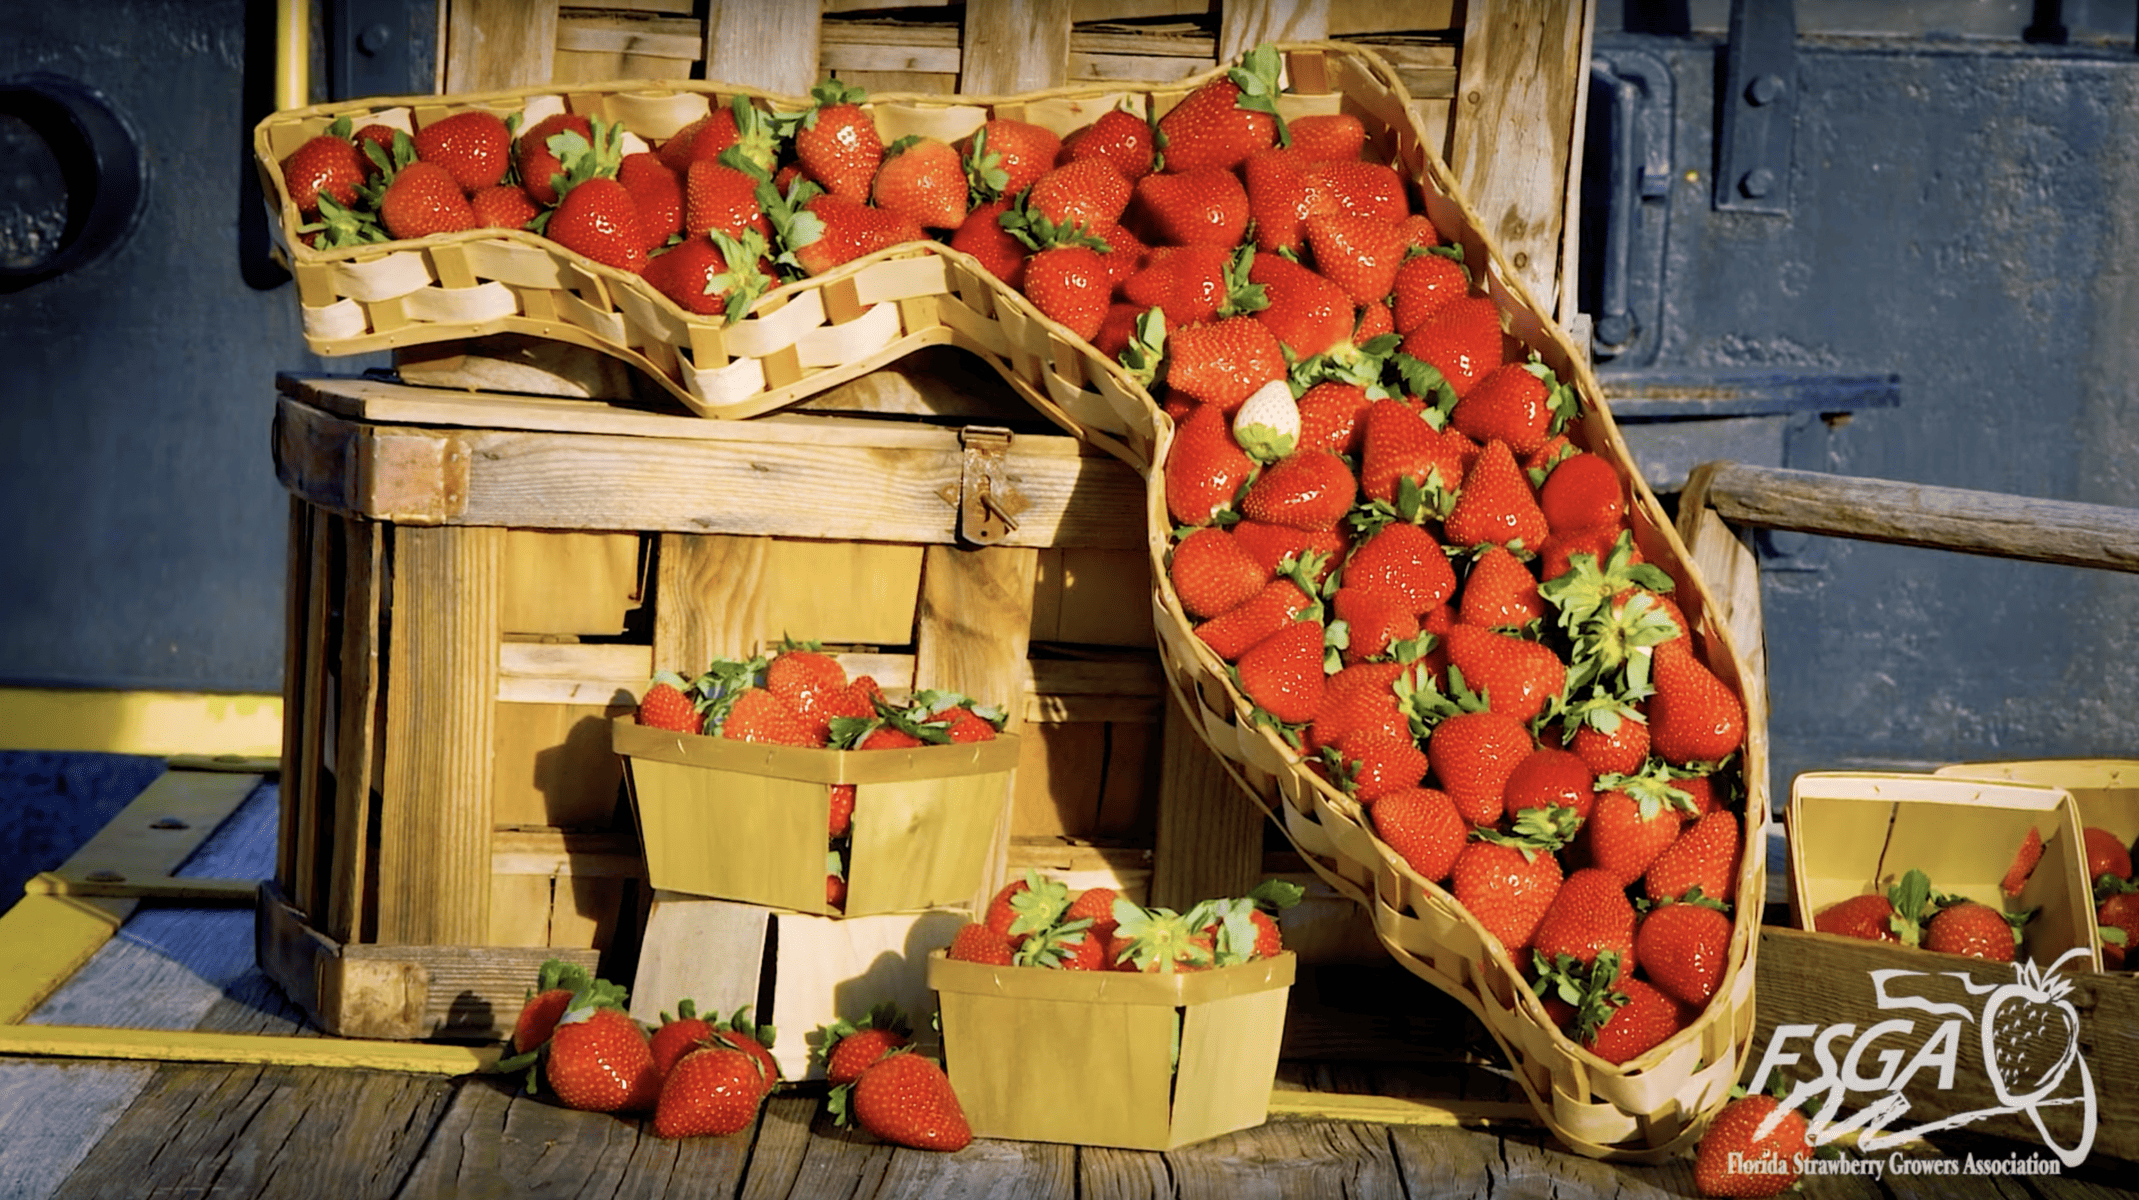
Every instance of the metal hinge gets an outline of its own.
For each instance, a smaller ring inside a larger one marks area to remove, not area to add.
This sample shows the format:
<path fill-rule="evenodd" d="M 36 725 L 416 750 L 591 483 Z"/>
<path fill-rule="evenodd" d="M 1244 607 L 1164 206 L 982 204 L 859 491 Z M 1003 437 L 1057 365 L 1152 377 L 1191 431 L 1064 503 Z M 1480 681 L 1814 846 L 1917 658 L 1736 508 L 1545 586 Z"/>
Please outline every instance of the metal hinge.
<path fill-rule="evenodd" d="M 1787 215 L 1790 211 L 1790 189 L 1798 84 L 1795 45 L 1797 31 L 1794 0 L 1733 0 L 1718 140 L 1719 161 L 1713 204 L 1720 211 Z"/>
<path fill-rule="evenodd" d="M 1030 506 L 1028 501 L 1017 491 L 1008 468 L 1007 455 L 1013 434 L 1005 427 L 968 426 L 960 430 L 962 453 L 961 479 L 957 485 L 946 485 L 937 493 L 958 511 L 957 533 L 962 540 L 982 546 L 997 544 L 1018 528 L 1016 516 Z"/>

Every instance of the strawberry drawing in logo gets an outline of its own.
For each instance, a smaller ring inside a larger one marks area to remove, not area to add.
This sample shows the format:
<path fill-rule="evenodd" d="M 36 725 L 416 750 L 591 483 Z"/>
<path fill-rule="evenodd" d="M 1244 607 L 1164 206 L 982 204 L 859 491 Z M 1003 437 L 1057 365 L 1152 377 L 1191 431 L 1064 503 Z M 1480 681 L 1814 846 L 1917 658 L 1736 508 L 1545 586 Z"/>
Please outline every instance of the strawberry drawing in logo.
<path fill-rule="evenodd" d="M 2027 1108 L 2048 1097 L 2061 1083 L 2079 1053 L 2079 1016 L 2067 998 L 2073 987 L 2070 979 L 2039 969 L 2029 960 L 2015 964 L 2016 981 L 1999 986 L 1986 997 L 1980 1021 L 1981 1051 L 1987 1075 L 1999 1102 L 2015 1109 Z"/>

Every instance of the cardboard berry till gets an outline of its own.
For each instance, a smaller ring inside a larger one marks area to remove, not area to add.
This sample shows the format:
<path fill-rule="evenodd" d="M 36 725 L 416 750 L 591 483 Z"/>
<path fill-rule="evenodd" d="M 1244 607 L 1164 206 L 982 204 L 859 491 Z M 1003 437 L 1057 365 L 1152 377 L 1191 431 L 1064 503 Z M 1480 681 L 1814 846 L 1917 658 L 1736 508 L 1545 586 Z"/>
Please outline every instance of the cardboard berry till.
<path fill-rule="evenodd" d="M 898 750 L 840 750 L 772 745 L 652 729 L 620 716 L 611 726 L 615 750 L 626 758 L 651 883 L 656 889 L 740 901 L 814 914 L 856 916 L 903 912 L 964 903 L 981 889 L 1021 748 L 1017 735 L 1003 734 L 989 741 Z M 845 908 L 833 910 L 825 898 L 829 784 L 856 785 Z"/>
<path fill-rule="evenodd" d="M 1296 958 L 1291 952 L 1228 967 L 1164 974 L 998 966 L 953 960 L 939 950 L 928 959 L 928 979 L 938 996 L 946 1068 L 975 1136 L 1165 1151 L 1263 1123 L 1267 1116 Z"/>

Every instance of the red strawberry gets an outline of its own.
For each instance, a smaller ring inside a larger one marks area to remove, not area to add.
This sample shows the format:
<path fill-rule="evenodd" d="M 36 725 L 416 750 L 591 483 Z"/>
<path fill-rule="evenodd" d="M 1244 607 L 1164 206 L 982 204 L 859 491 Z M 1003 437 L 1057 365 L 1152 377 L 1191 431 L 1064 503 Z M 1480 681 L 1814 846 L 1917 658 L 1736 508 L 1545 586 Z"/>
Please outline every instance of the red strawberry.
<path fill-rule="evenodd" d="M 973 207 L 948 240 L 949 246 L 975 257 L 984 268 L 1007 286 L 1022 291 L 1024 266 L 1031 250 L 1001 225 L 999 218 L 1010 208 L 1011 200 L 1005 199 Z"/>
<path fill-rule="evenodd" d="M 1352 544 L 1343 529 L 1307 530 L 1250 520 L 1241 520 L 1230 528 L 1236 542 L 1261 567 L 1275 575 L 1287 557 L 1304 563 L 1313 555 L 1316 559 L 1315 569 L 1310 577 L 1318 584 L 1324 582 Z"/>
<path fill-rule="evenodd" d="M 1056 924 L 1070 903 L 1067 887 L 1060 881 L 1028 870 L 1024 878 L 1014 880 L 997 890 L 983 917 L 984 923 L 1006 936 L 1014 948 L 1030 936 Z"/>
<path fill-rule="evenodd" d="M 508 1052 L 513 1055 L 525 1054 L 547 1043 L 558 1020 L 570 1007 L 575 994 L 592 986 L 595 982 L 582 967 L 553 958 L 545 962 L 538 973 L 538 981 L 517 1017 L 513 1031 L 508 1040 Z"/>
<path fill-rule="evenodd" d="M 2042 856 L 2044 847 L 2039 830 L 2030 826 L 2015 854 L 2015 858 L 2001 884 L 2001 890 L 2005 896 L 2017 898 L 2024 889 L 2026 883 Z M 2096 878 L 2095 873 L 2090 868 L 2089 879 Z"/>
<path fill-rule="evenodd" d="M 558 1021 L 549 1041 L 543 1076 L 560 1103 L 571 1109 L 598 1112 L 646 1111 L 657 1102 L 661 1082 L 646 1031 L 622 1009 L 609 1003 L 576 1002 Z"/>
<path fill-rule="evenodd" d="M 2139 892 L 2113 892 L 2100 901 L 2096 913 L 2096 921 L 2101 937 L 2100 944 L 2105 970 L 2116 971 L 2123 970 L 2132 948 L 2139 943 Z M 2124 935 L 2122 942 L 2113 941 L 2106 935 L 2108 930 L 2116 930 Z"/>
<path fill-rule="evenodd" d="M 876 206 L 896 211 L 924 228 L 955 229 L 962 223 L 969 209 L 968 186 L 964 165 L 957 150 L 941 139 L 926 137 L 901 138 L 888 149 L 871 186 L 871 200 Z"/>
<path fill-rule="evenodd" d="M 683 1057 L 711 1041 L 714 1027 L 712 1022 L 698 1015 L 694 1001 L 688 998 L 678 1001 L 676 1016 L 663 1012 L 661 1025 L 650 1036 L 650 1047 L 657 1070 L 665 1077 Z"/>
<path fill-rule="evenodd" d="M 1397 351 L 1434 368 L 1459 398 L 1467 394 L 1483 376 L 1501 364 L 1503 335 L 1498 308 L 1489 297 L 1464 297 L 1451 300 L 1405 335 Z"/>
<path fill-rule="evenodd" d="M 1091 234 L 1108 248 L 1100 251 L 1112 284 L 1117 290 L 1130 278 L 1146 265 L 1153 251 L 1125 227 L 1115 223 L 1103 223 L 1093 227 Z"/>
<path fill-rule="evenodd" d="M 1567 746 L 1585 761 L 1597 775 L 1637 773 L 1648 757 L 1649 739 L 1645 717 L 1637 709 L 1614 697 L 1605 696 L 1582 701 L 1571 707 L 1565 737 Z"/>
<path fill-rule="evenodd" d="M 1679 1002 L 1643 980 L 1629 978 L 1618 987 L 1627 998 L 1603 1023 L 1585 1043 L 1592 1053 L 1610 1063 L 1623 1064 L 1636 1058 L 1666 1041 L 1686 1026 L 1691 1016 Z"/>
<path fill-rule="evenodd" d="M 1504 811 L 1512 818 L 1525 809 L 1566 809 L 1583 821 L 1589 817 L 1595 798 L 1595 774 L 1579 756 L 1569 751 L 1552 747 L 1539 747 L 1518 762 L 1505 782 L 1502 797 Z"/>
<path fill-rule="evenodd" d="M 1378 217 L 1398 222 L 1410 214 L 1402 177 L 1393 168 L 1382 163 L 1354 159 L 1316 162 L 1308 171 L 1310 215 L 1342 214 Z"/>
<path fill-rule="evenodd" d="M 1737 814 L 1717 809 L 1692 820 L 1646 870 L 1644 892 L 1651 901 L 1678 900 L 1697 887 L 1704 896 L 1727 903 L 1735 900 L 1737 870 L 1740 845 L 1740 829 Z"/>
<path fill-rule="evenodd" d="M 1434 775 L 1468 821 L 1477 827 L 1496 824 L 1505 813 L 1504 794 L 1510 776 L 1535 747 L 1533 739 L 1523 723 L 1505 713 L 1487 712 L 1461 712 L 1441 719 L 1429 736 L 1428 752 Z"/>
<path fill-rule="evenodd" d="M 1433 789 L 1415 788 L 1392 793 L 1377 799 L 1370 812 L 1374 832 L 1425 880 L 1439 883 L 1448 877 L 1467 842 L 1471 828 L 1447 793 Z"/>
<path fill-rule="evenodd" d="M 1736 694 L 1694 656 L 1685 637 L 1660 643 L 1654 648 L 1651 673 L 1655 693 L 1647 702 L 1652 749 L 1667 762 L 1678 765 L 1720 760 L 1740 747 L 1747 731 L 1744 707 Z"/>
<path fill-rule="evenodd" d="M 1088 159 L 1066 163 L 1051 170 L 1031 185 L 1023 205 L 1029 212 L 1038 213 L 1059 227 L 1091 227 L 1118 223 L 1130 203 L 1135 186 L 1105 159 Z"/>
<path fill-rule="evenodd" d="M 1540 579 L 1548 581 L 1560 577 L 1573 568 L 1573 557 L 1578 554 L 1589 554 L 1601 564 L 1611 555 L 1622 534 L 1627 533 L 1627 526 L 1621 521 L 1613 524 L 1554 530 L 1538 549 Z M 1646 560 L 1630 540 L 1627 565 L 1636 565 Z"/>
<path fill-rule="evenodd" d="M 1299 451 L 1282 458 L 1265 469 L 1249 486 L 1241 504 L 1243 515 L 1252 520 L 1306 530 L 1334 529 L 1356 498 L 1356 482 L 1348 465 L 1339 457 L 1327 451 Z"/>
<path fill-rule="evenodd" d="M 702 716 L 691 700 L 672 682 L 656 680 L 646 691 L 638 704 L 637 719 L 639 724 L 651 728 L 696 734 L 702 731 Z"/>
<path fill-rule="evenodd" d="M 1169 512 L 1174 520 L 1188 526 L 1209 524 L 1218 512 L 1232 507 L 1241 487 L 1255 471 L 1254 461 L 1234 442 L 1225 411 L 1214 405 L 1201 405 L 1179 424 L 1163 471 Z"/>
<path fill-rule="evenodd" d="M 1474 562 L 1463 583 L 1459 612 L 1463 624 L 1485 628 L 1521 628 L 1543 617 L 1548 607 L 1539 594 L 1537 581 L 1529 567 L 1500 545 L 1492 545 Z"/>
<path fill-rule="evenodd" d="M 1362 805 L 1372 805 L 1388 794 L 1419 787 L 1428 771 L 1428 759 L 1407 728 L 1392 729 L 1384 726 L 1366 725 L 1347 731 L 1325 753 L 1338 783 Z"/>
<path fill-rule="evenodd" d="M 1415 613 L 1423 615 L 1443 602 L 1455 591 L 1455 577 L 1446 554 L 1432 536 L 1419 526 L 1393 521 L 1360 541 L 1344 564 L 1344 578 L 1347 585 L 1391 592 L 1404 597 Z"/>
<path fill-rule="evenodd" d="M 1611 873 L 1625 885 L 1641 879 L 1660 854 L 1678 838 L 1685 814 L 1683 807 L 1658 791 L 1644 791 L 1641 800 L 1623 789 L 1599 792 L 1583 831 L 1592 864 Z"/>
<path fill-rule="evenodd" d="M 1398 228 L 1409 246 L 1428 251 L 1445 243 L 1429 217 L 1422 213 L 1414 213 L 1398 221 Z"/>
<path fill-rule="evenodd" d="M 1247 602 L 1196 626 L 1193 631 L 1218 657 L 1234 663 L 1261 642 L 1292 623 L 1313 603 L 1292 578 L 1277 578 L 1267 584 Z"/>
<path fill-rule="evenodd" d="M 739 93 L 701 118 L 678 130 L 658 151 L 665 163 L 680 174 L 685 173 L 692 162 L 717 160 L 731 147 L 738 148 L 743 158 L 769 173 L 776 163 L 779 135 L 771 118 L 753 104 L 748 96 Z"/>
<path fill-rule="evenodd" d="M 1467 687 L 1488 701 L 1491 710 L 1528 724 L 1565 688 L 1567 668 L 1550 646 L 1467 624 L 1456 624 L 1445 636 L 1451 667 L 1460 671 Z"/>
<path fill-rule="evenodd" d="M 1462 264 L 1443 254 L 1426 254 L 1407 259 L 1399 266 L 1391 286 L 1393 327 L 1398 334 L 1409 334 L 1453 301 L 1469 295 L 1470 280 Z"/>
<path fill-rule="evenodd" d="M 1377 661 L 1349 665 L 1326 678 L 1323 705 L 1308 733 L 1307 749 L 1319 753 L 1324 747 L 1332 747 L 1354 731 L 1368 728 L 1409 735 L 1409 720 L 1394 690 L 1399 678 L 1412 668 L 1408 664 L 1392 661 Z"/>
<path fill-rule="evenodd" d="M 1814 927 L 1817 931 L 1868 940 L 1893 943 L 1900 941 L 1891 924 L 1896 912 L 1888 896 L 1877 893 L 1867 893 L 1840 901 L 1819 911 L 1814 917 Z"/>
<path fill-rule="evenodd" d="M 1169 333 L 1169 386 L 1181 395 L 1230 412 L 1266 383 L 1285 378 L 1287 369 L 1280 343 L 1267 326 L 1250 316 L 1238 316 Z"/>
<path fill-rule="evenodd" d="M 1609 461 L 1597 454 L 1577 453 L 1554 466 L 1539 491 L 1539 504 L 1550 528 L 1556 534 L 1563 530 L 1600 527 L 1616 527 L 1626 513 L 1625 484 Z"/>
<path fill-rule="evenodd" d="M 853 1082 L 869 1067 L 890 1053 L 909 1044 L 912 1030 L 910 1023 L 894 1002 L 884 1001 L 874 1006 L 859 1023 L 840 1018 L 825 1030 L 822 1053 L 828 1082 L 835 1086 Z"/>
<path fill-rule="evenodd" d="M 1065 162 L 1095 158 L 1107 160 L 1126 179 L 1133 181 L 1151 173 L 1155 150 L 1153 132 L 1149 122 L 1139 114 L 1116 108 L 1103 114 L 1091 124 L 1073 132 L 1064 140 L 1060 158 Z"/>
<path fill-rule="evenodd" d="M 1006 934 L 978 922 L 970 922 L 958 929 L 947 951 L 947 957 L 954 960 L 1007 966 L 1012 964 L 1013 949 Z"/>
<path fill-rule="evenodd" d="M 1151 253 L 1148 263 L 1122 283 L 1122 295 L 1140 311 L 1156 307 L 1164 314 L 1168 329 L 1178 329 L 1213 318 L 1228 301 L 1227 253 L 1223 248 L 1208 246 L 1161 247 Z"/>
<path fill-rule="evenodd" d="M 546 228 L 546 235 L 559 244 L 597 262 L 636 274 L 646 266 L 645 238 L 631 194 L 615 179 L 597 176 L 574 185 L 561 199 Z"/>
<path fill-rule="evenodd" d="M 1716 775 L 1704 775 L 1672 778 L 1673 785 L 1688 794 L 1690 810 L 1697 818 L 1721 809 L 1722 803 L 1717 793 Z"/>
<path fill-rule="evenodd" d="M 1306 115 L 1292 119 L 1289 125 L 1293 147 L 1305 157 L 1317 159 L 1358 160 L 1365 146 L 1366 130 L 1360 118 L 1350 113 Z"/>
<path fill-rule="evenodd" d="M 1537 927 L 1531 946 L 1544 965 L 1567 972 L 1579 965 L 1585 975 L 1609 952 L 1617 964 L 1612 986 L 1625 984 L 1636 966 L 1636 915 L 1621 883 L 1609 873 L 1593 868 L 1579 869 L 1566 877 Z"/>
<path fill-rule="evenodd" d="M 1420 626 L 1408 599 L 1395 593 L 1368 587 L 1339 587 L 1332 599 L 1333 619 L 1346 625 L 1346 641 L 1342 649 L 1342 659 L 1348 665 L 1370 658 L 1386 657 L 1394 653 L 1396 646 L 1417 638 Z"/>
<path fill-rule="evenodd" d="M 1037 124 L 1006 118 L 994 118 L 956 144 L 972 200 L 981 203 L 1016 197 L 1055 165 L 1063 144 L 1055 132 Z"/>
<path fill-rule="evenodd" d="M 408 136 L 401 131 L 386 124 L 374 122 L 358 128 L 354 136 L 354 144 L 363 160 L 363 168 L 367 178 L 380 173 L 383 168 L 371 158 L 371 147 L 375 145 L 386 162 L 392 162 L 396 136 Z M 413 141 L 409 150 L 413 155 Z"/>
<path fill-rule="evenodd" d="M 1436 486 L 1448 493 L 1456 492 L 1478 454 L 1478 446 L 1453 428 L 1437 428 L 1425 408 L 1394 398 L 1376 400 L 1365 414 L 1360 467 L 1361 490 L 1368 498 L 1395 503 L 1406 479 L 1429 492 Z"/>
<path fill-rule="evenodd" d="M 1519 848 L 1488 841 L 1473 841 L 1460 852 L 1450 874 L 1452 893 L 1488 933 L 1498 939 L 1513 961 L 1526 962 L 1533 937 L 1562 882 L 1561 865 L 1551 852 Z"/>
<path fill-rule="evenodd" d="M 476 218 L 459 185 L 445 168 L 418 160 L 399 170 L 388 185 L 379 203 L 379 216 L 388 231 L 395 239 L 414 239 L 475 228 Z"/>
<path fill-rule="evenodd" d="M 719 735 L 733 740 L 797 746 L 823 745 L 822 738 L 813 738 L 809 724 L 784 701 L 765 689 L 752 687 L 737 696 L 719 730 Z"/>
<path fill-rule="evenodd" d="M 485 110 L 470 110 L 436 120 L 416 132 L 413 140 L 418 159 L 445 167 L 465 194 L 499 184 L 510 162 L 512 134 L 501 117 Z"/>
<path fill-rule="evenodd" d="M 1488 543 L 1534 549 L 1545 541 L 1549 531 L 1526 476 L 1515 462 L 1507 444 L 1496 440 L 1485 444 L 1465 476 L 1455 504 L 1444 523 L 1445 538 L 1455 546 L 1474 546 Z"/>
<path fill-rule="evenodd" d="M 550 144 L 552 138 L 568 132 L 575 133 L 590 145 L 595 137 L 591 122 L 587 115 L 575 113 L 558 113 L 544 118 L 521 133 L 515 146 L 514 155 L 521 184 L 538 204 L 545 206 L 554 205 L 558 199 L 556 177 L 565 173 L 562 157 Z"/>
<path fill-rule="evenodd" d="M 815 104 L 795 130 L 793 144 L 795 155 L 810 177 L 823 186 L 828 193 L 858 202 L 868 199 L 873 180 L 884 157 L 884 146 L 871 116 L 859 106 L 867 99 L 866 92 L 831 78 L 819 83 L 810 91 Z"/>
<path fill-rule="evenodd" d="M 1309 215 L 1310 199 L 1307 171 L 1312 162 L 1290 147 L 1277 147 L 1258 151 L 1245 160 L 1239 169 L 1244 181 L 1257 251 L 1268 253 L 1283 252 L 1297 254 L 1305 245 L 1305 221 Z"/>
<path fill-rule="evenodd" d="M 617 179 L 632 197 L 646 249 L 651 252 L 684 230 L 684 191 L 682 179 L 649 151 L 625 156 L 620 164 Z"/>
<path fill-rule="evenodd" d="M 292 202 L 302 214 L 318 213 L 318 196 L 324 192 L 345 208 L 356 205 L 357 189 L 366 179 L 366 161 L 349 139 L 323 133 L 307 140 L 281 162 L 280 166 Z"/>
<path fill-rule="evenodd" d="M 715 229 L 732 237 L 741 237 L 745 231 L 754 231 L 769 242 L 773 235 L 773 227 L 758 196 L 759 181 L 747 173 L 717 162 L 699 161 L 688 165 L 683 192 L 682 229 L 691 235 Z"/>
<path fill-rule="evenodd" d="M 1482 443 L 1492 440 L 1503 441 L 1517 457 L 1539 450 L 1550 434 L 1554 413 L 1552 393 L 1544 380 L 1525 363 L 1509 363 L 1490 369 L 1462 397 L 1450 413 L 1450 422 L 1457 430 Z"/>
<path fill-rule="evenodd" d="M 1922 943 L 1924 949 L 2000 962 L 2013 962 L 2019 933 L 2002 912 L 1979 902 L 1964 900 L 1940 908 L 1924 925 Z"/>
<path fill-rule="evenodd" d="M 1206 169 L 1233 169 L 1257 150 L 1268 148 L 1278 142 L 1278 121 L 1273 100 L 1278 93 L 1279 61 L 1274 47 L 1266 44 L 1247 54 L 1239 66 L 1197 88 L 1157 121 L 1158 142 L 1162 150 L 1162 170 L 1177 173 Z"/>
<path fill-rule="evenodd" d="M 717 1046 L 694 1050 L 676 1063 L 661 1086 L 653 1120 L 654 1133 L 663 1138 L 732 1135 L 752 1126 L 770 1086 L 757 1060 L 737 1050 Z"/>
<path fill-rule="evenodd" d="M 1358 321 L 1352 339 L 1354 345 L 1363 347 L 1376 338 L 1393 332 L 1393 316 L 1388 305 L 1378 302 L 1362 306 L 1359 311 Z"/>
<path fill-rule="evenodd" d="M 1254 562 L 1225 529 L 1209 525 L 1198 529 L 1173 547 L 1168 574 L 1185 610 L 1193 617 L 1212 618 L 1246 602 L 1268 582 L 1272 573 Z"/>
<path fill-rule="evenodd" d="M 1276 255 L 1256 255 L 1246 278 L 1264 289 L 1268 305 L 1252 315 L 1266 325 L 1296 360 L 1314 357 L 1349 342 L 1353 326 L 1353 305 L 1340 287 L 1314 271 Z"/>
<path fill-rule="evenodd" d="M 1393 290 L 1397 274 L 1405 260 L 1405 244 L 1394 223 L 1383 217 L 1338 213 L 1308 217 L 1303 226 L 1318 271 L 1343 290 L 1356 305 L 1379 305 Z"/>
<path fill-rule="evenodd" d="M 1365 418 L 1374 403 L 1361 385 L 1334 380 L 1316 383 L 1300 396 L 1296 404 L 1301 420 L 1298 448 L 1326 450 L 1357 457 L 1363 449 L 1365 438 Z"/>
<path fill-rule="evenodd" d="M 1114 915 L 1114 903 L 1120 896 L 1115 889 L 1104 887 L 1092 887 L 1079 892 L 1062 916 L 1064 922 L 1089 920 L 1091 933 L 1101 939 L 1112 938 L 1118 923 Z"/>
<path fill-rule="evenodd" d="M 846 1106 L 863 1129 L 887 1142 L 918 1149 L 948 1151 L 961 1150 L 972 1142 L 971 1129 L 947 1077 L 934 1061 L 907 1051 L 886 1056 L 868 1067 L 854 1083 Z"/>
<path fill-rule="evenodd" d="M 1076 336 L 1087 341 L 1096 334 L 1106 315 L 1113 284 L 1099 253 L 1085 245 L 1060 245 L 1041 250 L 1025 262 L 1024 294 L 1042 313 L 1066 326 Z"/>
<path fill-rule="evenodd" d="M 1064 921 L 1027 939 L 1017 950 L 1014 961 L 1018 965 L 1070 971 L 1106 971 L 1112 966 L 1107 957 L 1107 939 L 1095 934 L 1086 923 Z"/>
<path fill-rule="evenodd" d="M 780 1079 L 780 1069 L 770 1050 L 774 1037 L 774 1028 L 756 1024 L 748 1019 L 750 1005 L 746 1005 L 725 1022 L 714 1022 L 710 1028 L 710 1036 L 715 1043 L 743 1052 L 757 1061 L 769 1086 Z"/>
<path fill-rule="evenodd" d="M 482 227 L 516 229 L 524 228 L 539 215 L 540 209 L 523 188 L 517 185 L 503 184 L 476 192 L 470 199 L 470 206 L 478 225 Z"/>
<path fill-rule="evenodd" d="M 1697 1146 L 1693 1178 L 1701 1195 L 1716 1197 L 1772 1197 L 1792 1187 L 1798 1180 L 1805 1162 L 1813 1156 L 1804 1113 L 1792 1109 L 1775 1116 L 1781 1102 L 1772 1096 L 1754 1093 L 1728 1102 L 1704 1131 Z M 1763 1138 L 1759 1132 L 1773 1117 L 1775 1122 Z"/>
<path fill-rule="evenodd" d="M 2097 826 L 2085 826 L 2083 830 L 2083 850 L 2086 861 L 2086 873 L 2088 881 L 2099 881 L 2103 875 L 2109 875 L 2120 881 L 2129 881 L 2133 875 L 2132 859 L 2122 839 L 2108 830 Z"/>
<path fill-rule="evenodd" d="M 821 223 L 820 236 L 799 246 L 790 246 L 796 262 L 810 275 L 820 274 L 861 257 L 904 242 L 926 240 L 924 231 L 899 214 L 876 208 L 839 196 L 827 194 L 809 199 L 803 207 Z M 781 223 L 775 217 L 776 232 Z"/>
<path fill-rule="evenodd" d="M 1305 619 L 1290 623 L 1241 654 L 1236 665 L 1242 691 L 1262 709 L 1284 724 L 1297 725 L 1312 721 L 1323 700 L 1325 629 L 1319 620 Z"/>
<path fill-rule="evenodd" d="M 1651 982 L 1671 997 L 1696 1008 L 1705 1007 L 1720 985 L 1727 962 L 1732 927 L 1731 918 L 1718 908 L 1702 903 L 1666 903 L 1650 910 L 1635 933 L 1635 953 Z"/>
<path fill-rule="evenodd" d="M 764 687 L 803 714 L 815 712 L 825 697 L 848 686 L 848 679 L 844 668 L 837 659 L 820 651 L 790 644 L 783 647 L 767 662 Z"/>
<path fill-rule="evenodd" d="M 1239 178 L 1231 169 L 1208 168 L 1185 172 L 1146 176 L 1133 184 L 1133 200 L 1141 227 L 1154 241 L 1177 245 L 1210 245 L 1229 250 L 1241 242 L 1249 221 L 1249 198 Z"/>
<path fill-rule="evenodd" d="M 703 315 L 725 314 L 736 319 L 776 281 L 767 271 L 763 260 L 764 242 L 754 231 L 738 240 L 721 233 L 691 236 L 662 253 L 652 256 L 641 274 L 647 282 L 686 311 Z"/>

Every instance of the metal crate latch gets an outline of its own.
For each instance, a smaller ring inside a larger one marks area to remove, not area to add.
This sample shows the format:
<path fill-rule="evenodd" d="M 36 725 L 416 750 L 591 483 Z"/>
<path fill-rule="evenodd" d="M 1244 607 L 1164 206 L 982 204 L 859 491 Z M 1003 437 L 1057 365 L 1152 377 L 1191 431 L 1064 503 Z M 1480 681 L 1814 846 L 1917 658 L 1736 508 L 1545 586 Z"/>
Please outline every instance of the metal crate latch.
<path fill-rule="evenodd" d="M 998 544 L 1019 527 L 1016 519 L 1030 504 L 1017 490 L 1007 461 L 1012 435 L 1007 427 L 970 426 L 960 429 L 962 452 L 961 478 L 957 485 L 945 485 L 938 494 L 958 511 L 957 533 L 963 541 L 983 546 Z"/>
<path fill-rule="evenodd" d="M 1790 182 L 1799 81 L 1795 49 L 1797 31 L 1794 0 L 1733 0 L 1725 72 L 1725 92 L 1720 102 L 1719 167 L 1715 181 L 1714 206 L 1719 211 L 1788 215 L 1790 211 Z"/>

